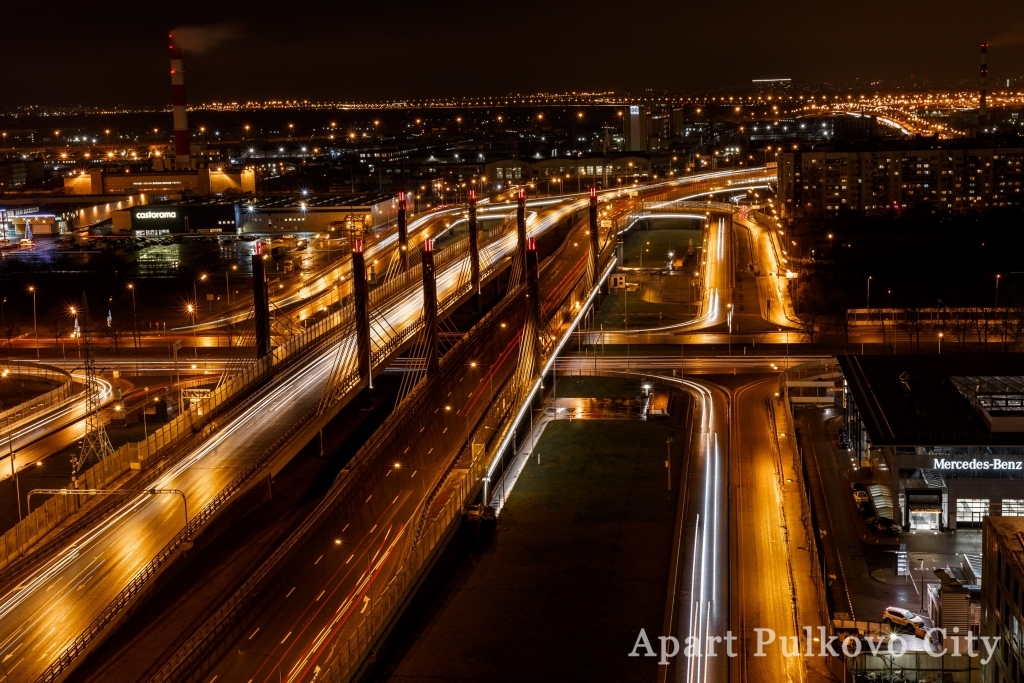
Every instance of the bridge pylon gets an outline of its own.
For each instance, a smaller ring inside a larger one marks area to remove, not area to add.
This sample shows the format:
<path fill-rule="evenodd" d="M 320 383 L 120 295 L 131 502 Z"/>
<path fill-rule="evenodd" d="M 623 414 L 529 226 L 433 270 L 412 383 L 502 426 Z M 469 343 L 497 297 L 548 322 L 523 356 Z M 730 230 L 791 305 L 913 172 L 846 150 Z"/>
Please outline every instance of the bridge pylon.
<path fill-rule="evenodd" d="M 271 333 L 269 299 L 268 288 L 264 258 L 262 251 L 262 242 L 257 242 L 256 252 L 252 256 L 254 311 L 254 316 L 256 347 L 256 358 L 261 358 L 270 352 L 271 340 Z"/>
<path fill-rule="evenodd" d="M 367 387 L 372 389 L 371 347 L 369 311 L 369 291 L 367 280 L 365 257 L 363 250 L 363 239 L 355 238 L 352 243 L 352 265 L 356 335 L 357 350 L 356 348 L 357 364 L 360 378 L 367 382 Z"/>
<path fill-rule="evenodd" d="M 438 304 L 436 290 L 436 281 L 433 254 L 433 239 L 427 238 L 423 242 L 422 259 L 423 301 L 424 311 L 424 349 L 425 370 L 428 377 L 436 374 L 439 368 Z"/>
<path fill-rule="evenodd" d="M 468 220 L 468 227 L 471 273 L 471 289 L 475 299 L 478 313 L 482 310 L 480 261 L 476 195 L 475 190 L 470 190 L 469 195 Z"/>
<path fill-rule="evenodd" d="M 405 191 L 400 191 L 398 198 L 399 205 L 397 223 L 398 243 L 398 254 L 402 272 L 408 272 L 409 268 L 408 237 L 406 195 Z"/>
<path fill-rule="evenodd" d="M 540 351 L 543 346 L 542 340 L 538 337 L 545 332 L 542 318 L 539 285 L 539 259 L 534 238 L 528 238 L 526 246 L 525 270 L 527 286 L 528 308 L 526 323 L 526 328 L 523 338 L 525 344 L 530 355 L 526 359 L 529 364 L 528 371 L 528 380 L 535 379 L 540 370 Z"/>
<path fill-rule="evenodd" d="M 590 246 L 590 254 L 589 267 L 591 274 L 591 282 L 595 281 L 598 272 L 600 251 L 598 207 L 597 187 L 591 187 L 590 192 L 589 215 L 589 227 L 588 231 Z"/>
<path fill-rule="evenodd" d="M 520 189 L 517 194 L 517 211 L 516 215 L 517 225 L 517 258 L 521 274 L 525 272 L 527 245 L 527 235 L 525 211 L 525 189 Z M 515 286 L 519 282 L 510 282 L 510 287 Z"/>

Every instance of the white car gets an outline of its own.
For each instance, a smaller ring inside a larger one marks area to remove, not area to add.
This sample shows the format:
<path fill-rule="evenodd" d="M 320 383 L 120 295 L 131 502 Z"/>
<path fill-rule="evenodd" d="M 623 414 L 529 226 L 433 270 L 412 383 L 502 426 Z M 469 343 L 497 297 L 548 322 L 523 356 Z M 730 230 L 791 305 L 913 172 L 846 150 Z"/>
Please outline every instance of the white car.
<path fill-rule="evenodd" d="M 900 626 L 907 626 L 913 628 L 923 628 L 924 622 L 922 617 L 908 610 L 897 607 L 890 606 L 885 609 L 882 616 L 883 622 L 888 622 Z"/>
<path fill-rule="evenodd" d="M 853 492 L 853 497 L 855 502 L 859 504 L 860 503 L 867 502 L 869 499 L 868 492 L 858 490 Z"/>

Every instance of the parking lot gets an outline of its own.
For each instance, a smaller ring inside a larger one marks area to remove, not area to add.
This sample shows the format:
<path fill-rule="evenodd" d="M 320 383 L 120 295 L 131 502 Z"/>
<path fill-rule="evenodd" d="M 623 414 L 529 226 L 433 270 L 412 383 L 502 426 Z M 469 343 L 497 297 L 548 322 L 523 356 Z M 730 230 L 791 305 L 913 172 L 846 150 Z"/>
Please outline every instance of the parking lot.
<path fill-rule="evenodd" d="M 876 481 L 876 473 L 850 458 L 848 450 L 840 447 L 839 431 L 842 427 L 833 410 L 813 409 L 800 413 L 797 418 L 797 429 L 807 466 L 819 530 L 825 549 L 829 573 L 834 576 L 830 588 L 836 618 L 877 623 L 883 629 L 884 610 L 890 606 L 903 608 L 924 616 L 927 628 L 931 626 L 923 585 L 939 585 L 935 569 L 946 569 L 956 580 L 967 581 L 969 572 L 967 556 L 981 554 L 981 529 L 959 529 L 954 531 L 920 530 L 905 531 L 885 522 L 871 523 L 879 518 L 892 519 L 892 499 L 887 487 Z M 897 575 L 897 559 L 902 549 L 910 574 Z"/>

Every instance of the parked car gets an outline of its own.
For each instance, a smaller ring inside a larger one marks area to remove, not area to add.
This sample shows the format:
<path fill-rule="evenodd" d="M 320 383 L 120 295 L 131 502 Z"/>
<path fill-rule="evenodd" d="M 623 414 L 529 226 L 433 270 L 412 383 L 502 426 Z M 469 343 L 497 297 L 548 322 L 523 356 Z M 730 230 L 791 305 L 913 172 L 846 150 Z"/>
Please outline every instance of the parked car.
<path fill-rule="evenodd" d="M 923 627 L 924 621 L 922 617 L 908 610 L 899 607 L 889 606 L 883 611 L 882 620 L 885 622 L 900 626 L 915 628 Z"/>
<path fill-rule="evenodd" d="M 858 504 L 858 508 L 862 516 L 865 517 L 871 518 L 875 516 L 876 512 L 875 508 L 871 501 L 865 501 Z"/>
<path fill-rule="evenodd" d="M 868 493 L 864 490 L 854 490 L 853 493 L 854 502 L 861 503 L 869 501 L 869 497 Z"/>
<path fill-rule="evenodd" d="M 866 491 L 866 485 L 861 482 L 852 482 L 850 485 L 850 489 L 854 492 L 859 491 Z"/>
<path fill-rule="evenodd" d="M 848 433 L 846 429 L 842 429 L 837 432 L 838 440 L 838 444 L 840 448 L 848 449 L 850 446 L 850 439 Z"/>
<path fill-rule="evenodd" d="M 902 527 L 894 522 L 893 520 L 883 517 L 872 517 L 866 521 L 869 527 L 881 533 L 892 535 L 897 535 L 902 532 Z"/>

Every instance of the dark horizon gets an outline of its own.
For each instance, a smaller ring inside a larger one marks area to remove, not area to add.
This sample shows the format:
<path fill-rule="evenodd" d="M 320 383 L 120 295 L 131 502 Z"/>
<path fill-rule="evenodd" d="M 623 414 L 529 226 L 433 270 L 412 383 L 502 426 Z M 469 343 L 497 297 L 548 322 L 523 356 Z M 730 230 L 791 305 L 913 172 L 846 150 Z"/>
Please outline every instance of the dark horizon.
<path fill-rule="evenodd" d="M 175 29 L 185 50 L 186 91 L 189 103 L 307 99 L 311 101 L 355 102 L 459 96 L 499 96 L 504 93 L 627 91 L 641 96 L 648 88 L 676 92 L 747 86 L 756 78 L 790 78 L 799 83 L 867 84 L 882 81 L 881 87 L 912 84 L 944 85 L 977 82 L 980 41 L 989 40 L 989 83 L 993 92 L 1024 73 L 1024 25 L 1016 2 L 996 0 L 967 15 L 952 3 L 862 3 L 840 21 L 824 22 L 819 8 L 806 1 L 765 10 L 764 4 L 741 0 L 722 13 L 717 6 L 682 7 L 672 4 L 624 5 L 603 0 L 565 5 L 532 4 L 514 11 L 457 3 L 441 14 L 432 7 L 408 4 L 382 16 L 377 6 L 335 6 L 317 2 L 304 4 L 300 14 L 258 12 L 247 6 L 208 5 L 187 1 L 140 8 L 135 4 L 113 1 L 101 15 L 74 4 L 52 17 L 25 3 L 6 9 L 8 67 L 0 71 L 0 107 L 70 104 L 159 106 L 170 101 L 166 33 Z"/>

